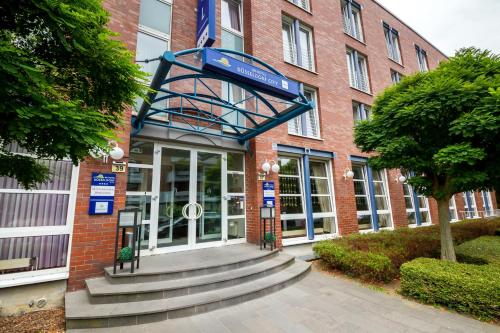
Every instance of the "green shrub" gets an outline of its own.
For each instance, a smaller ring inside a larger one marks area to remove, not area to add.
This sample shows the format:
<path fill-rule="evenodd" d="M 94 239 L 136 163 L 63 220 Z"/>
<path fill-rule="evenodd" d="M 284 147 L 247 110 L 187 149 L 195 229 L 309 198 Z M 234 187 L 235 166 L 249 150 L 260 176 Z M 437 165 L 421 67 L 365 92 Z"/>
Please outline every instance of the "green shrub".
<path fill-rule="evenodd" d="M 371 280 L 386 281 L 398 276 L 400 266 L 404 263 L 420 257 L 435 258 L 440 258 L 440 241 L 439 226 L 434 225 L 429 227 L 413 228 L 403 228 L 392 231 L 382 231 L 377 233 L 361 234 L 354 234 L 330 241 L 321 242 L 314 247 L 314 251 L 323 259 L 334 267 L 351 275 Z M 456 245 L 484 235 L 494 235 L 496 230 L 500 227 L 500 219 L 490 219 L 486 220 L 470 220 L 452 224 L 452 234 Z M 389 267 L 385 264 L 389 262 Z M 382 269 L 387 270 L 382 273 Z"/>
<path fill-rule="evenodd" d="M 338 269 L 352 276 L 358 277 L 364 280 L 389 282 L 398 274 L 392 268 L 392 264 L 389 258 L 383 255 L 363 251 L 353 250 L 337 245 L 330 241 L 323 241 L 314 245 L 314 250 L 320 257 L 334 268 Z"/>
<path fill-rule="evenodd" d="M 425 303 L 443 305 L 462 313 L 467 313 L 484 320 L 500 320 L 500 265 L 472 265 L 426 258 L 420 258 L 401 265 L 401 292 L 405 295 L 419 300 Z"/>
<path fill-rule="evenodd" d="M 496 236 L 483 236 L 476 239 L 463 243 L 456 247 L 456 251 L 457 259 L 462 262 L 480 264 L 500 264 L 500 237 Z"/>

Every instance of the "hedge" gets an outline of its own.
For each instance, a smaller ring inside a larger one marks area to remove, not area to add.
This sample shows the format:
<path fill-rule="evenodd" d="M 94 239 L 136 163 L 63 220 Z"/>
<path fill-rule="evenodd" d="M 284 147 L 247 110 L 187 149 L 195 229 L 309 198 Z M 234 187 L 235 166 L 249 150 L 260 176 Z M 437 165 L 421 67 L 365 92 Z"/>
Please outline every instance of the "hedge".
<path fill-rule="evenodd" d="M 462 313 L 468 313 L 479 319 L 486 320 L 500 320 L 500 314 L 500 265 L 477 265 L 458 263 L 427 258 L 420 258 L 401 265 L 401 292 L 405 295 L 419 300 L 425 303 L 443 305 Z"/>
<path fill-rule="evenodd" d="M 456 253 L 458 261 L 463 262 L 477 264 L 500 264 L 500 236 L 483 236 L 478 238 L 464 243 L 456 247 Z"/>
<path fill-rule="evenodd" d="M 317 255 L 333 267 L 353 276 L 359 277 L 365 280 L 371 280 L 383 282 L 389 281 L 399 276 L 399 267 L 404 263 L 419 257 L 440 258 L 440 243 L 439 226 L 435 225 L 430 227 L 396 229 L 395 231 L 383 231 L 378 233 L 349 235 L 342 238 L 317 243 L 313 248 Z M 494 235 L 496 230 L 500 227 L 500 219 L 490 219 L 459 222 L 452 224 L 452 234 L 456 245 L 484 235 Z"/>

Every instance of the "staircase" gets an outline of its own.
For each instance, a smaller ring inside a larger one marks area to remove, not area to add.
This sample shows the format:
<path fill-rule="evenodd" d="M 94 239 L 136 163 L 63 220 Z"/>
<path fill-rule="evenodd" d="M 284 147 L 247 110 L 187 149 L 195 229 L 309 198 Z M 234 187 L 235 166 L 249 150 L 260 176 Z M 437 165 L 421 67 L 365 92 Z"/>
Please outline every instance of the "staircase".
<path fill-rule="evenodd" d="M 293 257 L 276 251 L 259 251 L 254 245 L 243 244 L 217 248 L 175 253 L 141 258 L 141 268 L 132 274 L 127 268 L 113 275 L 112 268 L 105 268 L 105 277 L 86 280 L 87 289 L 66 294 L 66 329 L 102 328 L 140 324 L 193 315 L 236 304 L 260 297 L 281 289 L 303 277 L 310 269 L 310 263 L 297 260 Z"/>

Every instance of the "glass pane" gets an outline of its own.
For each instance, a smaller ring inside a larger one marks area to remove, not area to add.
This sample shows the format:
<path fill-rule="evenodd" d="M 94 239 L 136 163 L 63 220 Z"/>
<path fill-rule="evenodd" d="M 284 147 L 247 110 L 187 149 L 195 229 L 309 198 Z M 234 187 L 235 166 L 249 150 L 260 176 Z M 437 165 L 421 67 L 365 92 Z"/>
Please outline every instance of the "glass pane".
<path fill-rule="evenodd" d="M 129 155 L 129 163 L 142 164 L 153 165 L 153 160 L 154 144 L 151 142 L 147 142 L 131 139 Z"/>
<path fill-rule="evenodd" d="M 221 19 L 222 27 L 229 28 L 241 32 L 240 13 L 240 1 L 228 0 L 223 0 L 222 3 L 221 15 Z"/>
<path fill-rule="evenodd" d="M 405 197 L 405 204 L 407 209 L 413 209 L 414 207 L 413 208 L 413 203 L 411 197 Z"/>
<path fill-rule="evenodd" d="M 197 160 L 197 201 L 203 208 L 203 214 L 196 221 L 196 243 L 221 240 L 222 236 L 221 230 L 222 224 L 222 199 L 221 195 L 222 179 L 222 158 L 220 154 L 206 153 L 199 152 Z M 228 175 L 229 179 L 233 179 L 237 176 L 244 177 L 241 175 Z"/>
<path fill-rule="evenodd" d="M 312 178 L 311 181 L 311 188 L 312 194 L 330 194 L 328 180 L 326 179 L 316 179 Z"/>
<path fill-rule="evenodd" d="M 327 177 L 327 175 L 326 164 L 322 162 L 316 162 L 312 161 L 311 163 L 310 161 L 310 175 L 313 177 Z"/>
<path fill-rule="evenodd" d="M 290 177 L 281 176 L 279 177 L 280 193 L 281 195 L 292 194 L 300 194 L 301 192 L 301 188 L 300 179 L 297 177 Z"/>
<path fill-rule="evenodd" d="M 228 49 L 236 51 L 243 52 L 244 47 L 243 46 L 243 41 L 242 37 L 236 35 L 227 31 L 223 30 L 221 32 L 221 43 L 222 47 Z"/>
<path fill-rule="evenodd" d="M 375 193 L 377 195 L 385 195 L 385 191 L 384 184 L 381 182 L 375 182 L 373 183 L 374 187 Z"/>
<path fill-rule="evenodd" d="M 231 196 L 231 197 L 228 201 L 228 214 L 229 216 L 233 215 L 244 215 L 245 213 L 245 207 L 244 196 Z"/>
<path fill-rule="evenodd" d="M 149 247 L 150 228 L 150 225 L 148 224 L 143 224 L 141 228 L 141 233 L 140 237 L 141 241 L 141 249 L 148 249 Z"/>
<path fill-rule="evenodd" d="M 420 196 L 418 197 L 419 203 L 419 207 L 422 208 L 427 208 L 427 198 L 422 196 Z"/>
<path fill-rule="evenodd" d="M 128 171 L 127 190 L 128 191 L 144 192 L 148 192 L 152 191 L 152 176 L 153 170 L 144 168 L 129 167 Z"/>
<path fill-rule="evenodd" d="M 125 204 L 126 208 L 137 208 L 141 210 L 143 220 L 150 220 L 151 201 L 151 197 L 143 195 L 143 196 L 139 195 L 135 196 L 129 195 L 127 195 Z"/>
<path fill-rule="evenodd" d="M 245 220 L 246 219 L 243 218 L 239 219 L 229 219 L 228 222 L 228 239 L 233 239 L 244 238 L 245 236 Z"/>
<path fill-rule="evenodd" d="M 243 154 L 233 153 L 227 153 L 227 170 L 230 171 L 244 171 L 244 156 Z"/>
<path fill-rule="evenodd" d="M 357 211 L 368 211 L 369 209 L 368 200 L 366 196 L 362 196 L 364 197 L 356 197 L 356 207 Z"/>
<path fill-rule="evenodd" d="M 69 235 L 49 235 L 45 236 L 37 236 L 9 238 L 0 239 L 0 260 L 26 259 L 26 267 L 13 269 L 0 269 L 0 274 L 13 273 L 23 271 L 27 271 L 45 269 L 61 267 L 65 267 L 67 262 Z"/>
<path fill-rule="evenodd" d="M 168 48 L 168 43 L 165 41 L 141 32 L 138 32 L 137 38 L 136 59 L 142 61 L 148 59 L 156 58 L 160 55 L 164 53 Z M 138 63 L 141 68 L 144 72 L 149 73 L 149 79 L 151 80 L 158 66 L 159 61 L 152 61 L 148 63 L 142 62 Z"/>
<path fill-rule="evenodd" d="M 166 34 L 170 34 L 171 6 L 170 5 L 160 1 L 156 0 L 140 0 L 140 13 L 139 22 L 140 24 L 164 33 Z"/>
<path fill-rule="evenodd" d="M 282 157 L 278 159 L 278 163 L 280 167 L 279 175 L 299 175 L 298 159 L 284 158 Z"/>
<path fill-rule="evenodd" d="M 377 214 L 378 218 L 379 228 L 391 227 L 390 226 L 390 214 Z"/>
<path fill-rule="evenodd" d="M 353 166 L 352 170 L 354 173 L 354 179 L 364 180 L 364 176 L 363 167 L 361 166 Z"/>
<path fill-rule="evenodd" d="M 383 197 L 375 197 L 376 204 L 377 210 L 387 210 L 388 208 L 388 206 L 387 201 L 385 196 Z"/>
<path fill-rule="evenodd" d="M 164 247 L 180 245 L 186 245 L 188 241 L 188 221 L 182 213 L 183 207 L 189 203 L 190 175 L 190 152 L 185 150 L 169 149 L 163 148 L 162 153 L 160 180 L 159 211 L 158 222 L 158 242 L 157 247 Z M 194 212 L 189 212 L 195 208 L 191 206 L 186 213 L 186 215 L 194 215 Z"/>
<path fill-rule="evenodd" d="M 410 196 L 411 194 L 410 188 L 408 184 L 403 184 L 403 189 L 405 197 L 406 196 Z"/>
<path fill-rule="evenodd" d="M 303 213 L 302 204 L 302 197 L 298 196 L 280 196 L 280 200 L 281 214 L 299 214 Z"/>
<path fill-rule="evenodd" d="M 69 161 L 42 160 L 38 160 L 39 163 L 47 167 L 49 171 L 50 175 L 50 180 L 46 182 L 38 184 L 36 187 L 37 190 L 64 190 L 69 191 L 70 189 L 72 172 L 73 164 Z M 23 189 L 16 179 L 8 177 L 0 177 L 0 189 Z"/>
<path fill-rule="evenodd" d="M 415 212 L 407 212 L 407 214 L 408 224 L 411 225 L 416 224 L 416 219 Z"/>
<path fill-rule="evenodd" d="M 240 174 L 228 174 L 227 177 L 227 182 L 228 192 L 231 193 L 244 193 L 244 175 Z"/>
<path fill-rule="evenodd" d="M 335 233 L 335 218 L 333 217 L 324 217 L 322 218 L 315 218 L 313 219 L 314 227 L 314 232 L 316 235 L 321 234 L 328 234 Z"/>
<path fill-rule="evenodd" d="M 363 181 L 354 181 L 354 186 L 355 194 L 358 195 L 365 195 L 366 193 L 365 182 Z"/>
<path fill-rule="evenodd" d="M 306 220 L 304 219 L 296 219 L 292 220 L 281 220 L 282 232 L 282 237 L 285 238 L 302 237 L 307 235 L 306 226 Z"/>
<path fill-rule="evenodd" d="M 69 198 L 69 194 L 54 194 L 32 193 L 0 193 L 0 228 L 19 227 L 59 226 L 66 224 L 67 213 Z"/>
<path fill-rule="evenodd" d="M 333 210 L 331 205 L 331 201 L 329 196 L 312 196 L 312 204 L 313 212 L 315 213 L 319 213 L 332 212 Z"/>
<path fill-rule="evenodd" d="M 371 216 L 369 215 L 358 215 L 358 226 L 359 230 L 365 230 L 372 229 L 371 220 Z"/>
<path fill-rule="evenodd" d="M 378 170 L 380 171 L 373 171 L 373 180 L 376 181 L 381 181 L 383 180 L 382 171 Z"/>
<path fill-rule="evenodd" d="M 430 217 L 430 216 L 429 212 L 425 211 L 420 211 L 420 214 L 422 223 L 429 223 L 431 222 Z"/>

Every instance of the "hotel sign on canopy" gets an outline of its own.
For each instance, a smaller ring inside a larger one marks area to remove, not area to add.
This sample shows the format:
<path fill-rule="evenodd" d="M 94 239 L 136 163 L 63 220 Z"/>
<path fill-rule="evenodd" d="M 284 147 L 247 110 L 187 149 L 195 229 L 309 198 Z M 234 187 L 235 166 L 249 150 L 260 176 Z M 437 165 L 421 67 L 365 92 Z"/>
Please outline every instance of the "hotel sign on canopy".
<path fill-rule="evenodd" d="M 202 69 L 218 73 L 239 81 L 256 88 L 261 91 L 268 92 L 287 100 L 292 100 L 299 97 L 300 86 L 298 82 L 286 78 L 267 71 L 234 58 L 215 50 L 207 48 L 203 50 Z"/>

